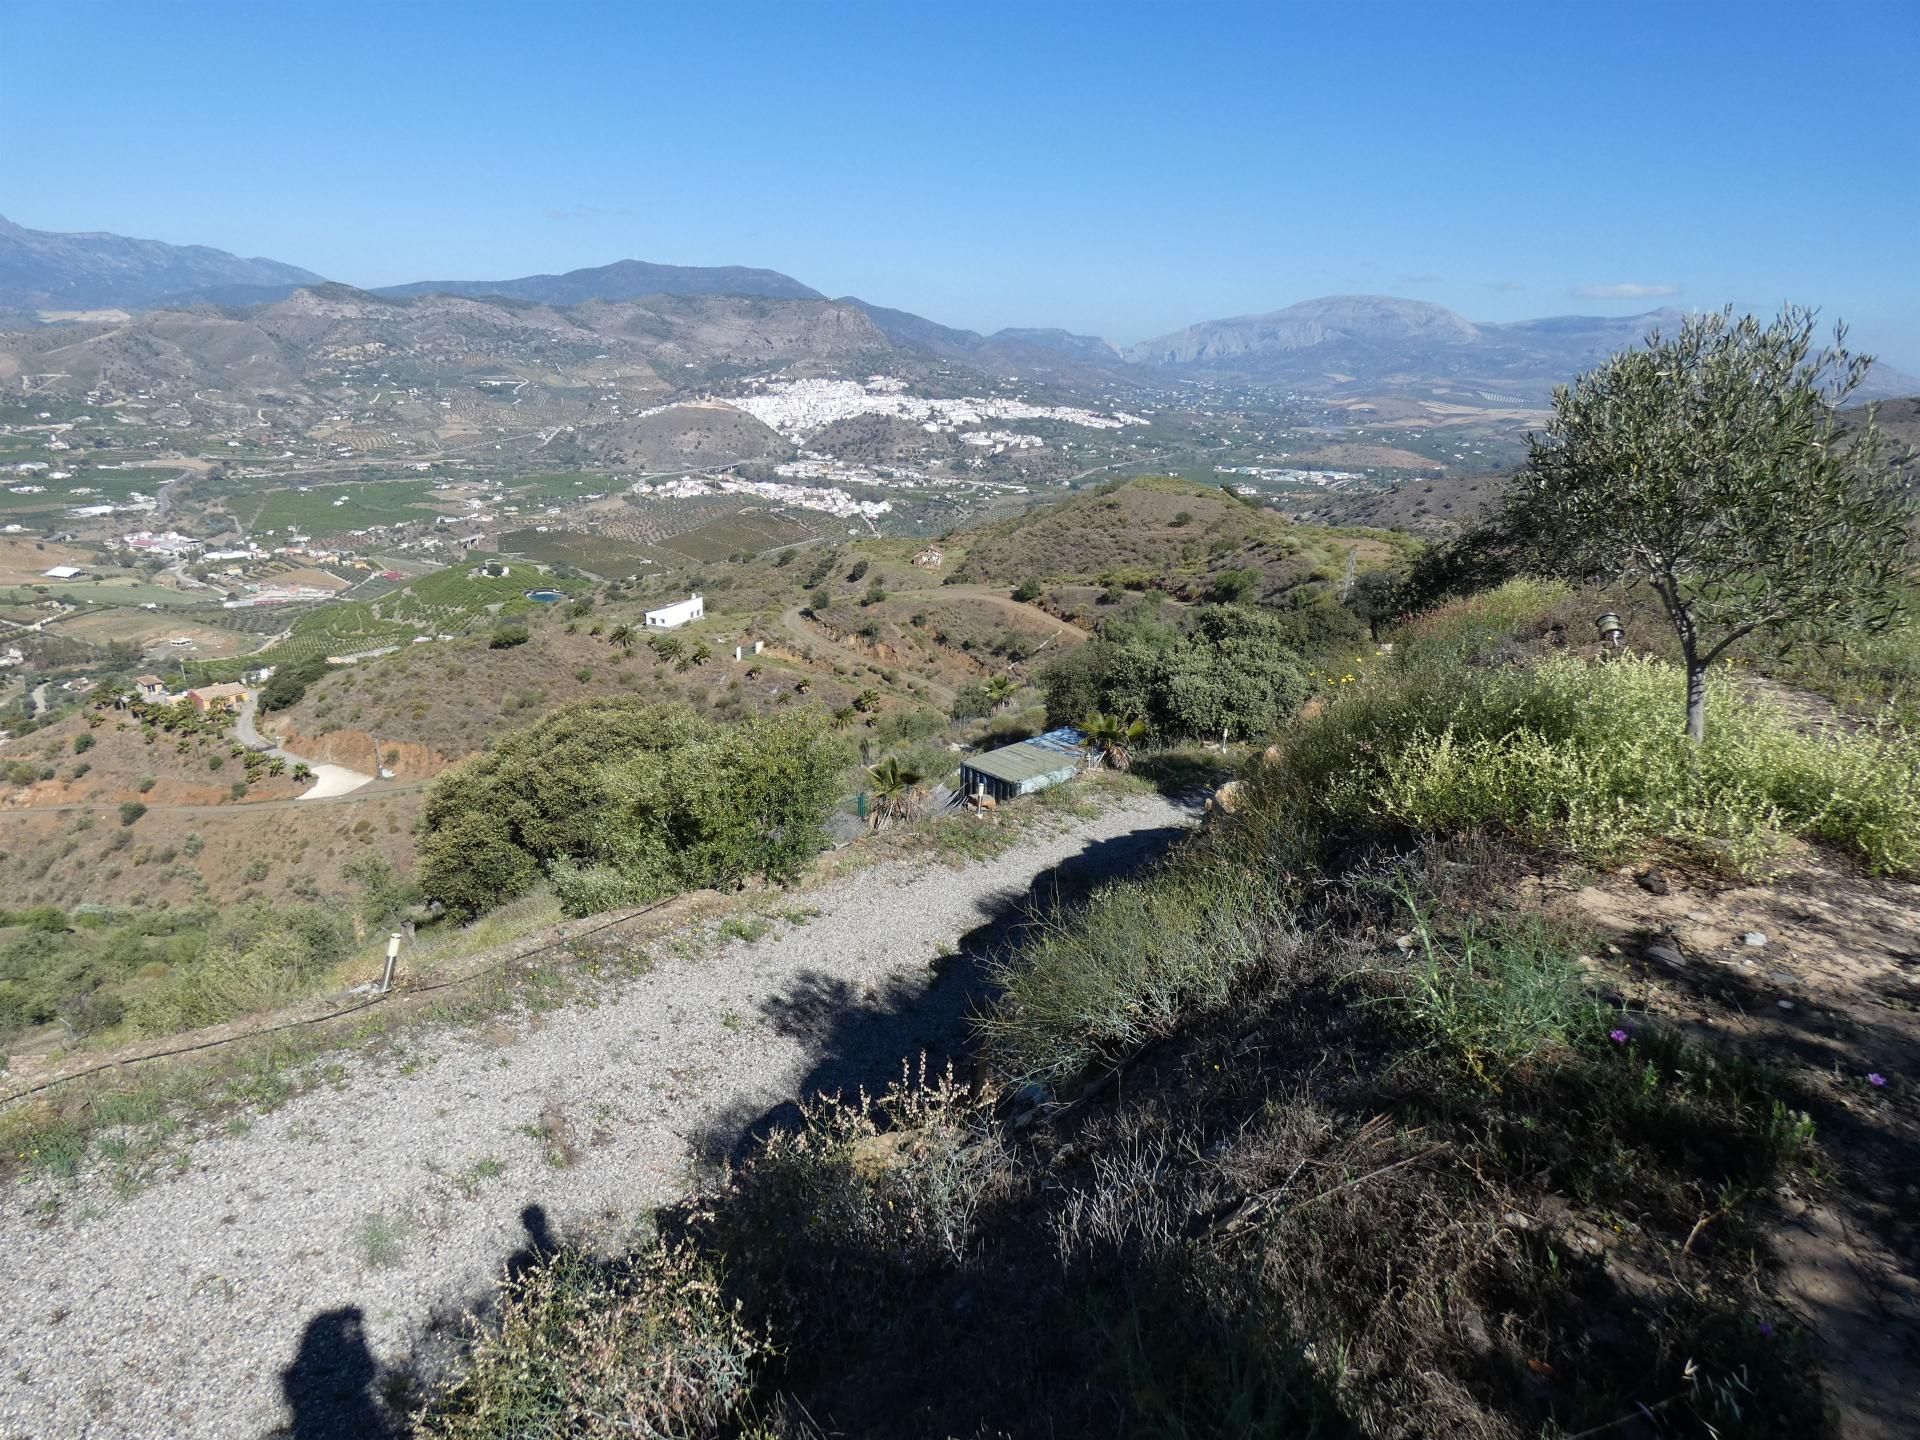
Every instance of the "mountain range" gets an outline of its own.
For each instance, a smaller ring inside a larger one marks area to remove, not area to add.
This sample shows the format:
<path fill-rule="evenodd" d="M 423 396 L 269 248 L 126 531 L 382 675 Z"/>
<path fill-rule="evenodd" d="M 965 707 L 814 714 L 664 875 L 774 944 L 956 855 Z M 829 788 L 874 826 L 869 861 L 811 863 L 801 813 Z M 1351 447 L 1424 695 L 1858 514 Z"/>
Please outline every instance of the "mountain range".
<path fill-rule="evenodd" d="M 798 327 L 825 331 L 838 349 L 885 348 L 1000 375 L 1035 375 L 1069 382 L 1121 375 L 1240 378 L 1328 394 L 1406 393 L 1437 388 L 1486 403 L 1541 401 L 1553 387 L 1657 329 L 1677 328 L 1684 313 L 1670 308 L 1627 317 L 1567 316 L 1503 323 L 1474 322 L 1437 304 L 1389 296 L 1335 296 L 1309 300 L 1273 312 L 1206 321 L 1120 350 L 1105 340 L 1057 329 L 1011 328 L 984 335 L 848 296 L 835 300 L 779 271 L 739 266 L 693 267 L 624 260 L 603 266 L 496 281 L 421 281 L 363 292 L 328 286 L 313 272 L 270 260 L 98 233 L 68 234 L 30 230 L 0 218 L 0 311 L 146 310 L 206 304 L 247 307 L 278 302 L 305 288 L 399 302 L 434 296 L 537 305 L 554 311 L 672 298 L 799 303 L 819 309 L 809 322 L 792 313 L 708 304 L 690 328 L 686 314 L 668 320 L 656 303 L 646 312 L 689 351 L 683 364 L 785 351 Z M 1920 392 L 1920 381 L 1882 364 L 1871 376 L 1863 398 Z M 605 315 L 583 328 L 601 329 Z"/>
<path fill-rule="evenodd" d="M 146 307 L 186 298 L 245 303 L 276 298 L 299 286 L 319 283 L 323 277 L 305 269 L 264 258 L 243 258 L 206 246 L 181 246 L 99 232 L 65 233 L 31 230 L 0 217 L 0 310 L 75 310 Z"/>

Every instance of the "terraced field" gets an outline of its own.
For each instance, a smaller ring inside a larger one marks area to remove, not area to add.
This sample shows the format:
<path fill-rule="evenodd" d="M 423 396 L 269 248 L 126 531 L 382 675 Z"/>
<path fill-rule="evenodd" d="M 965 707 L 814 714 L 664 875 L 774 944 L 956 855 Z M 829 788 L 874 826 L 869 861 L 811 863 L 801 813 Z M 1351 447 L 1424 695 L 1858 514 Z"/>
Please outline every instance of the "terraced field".
<path fill-rule="evenodd" d="M 541 531 L 526 529 L 500 536 L 498 543 L 504 553 L 544 564 L 564 565 L 604 577 L 630 575 L 648 564 L 672 563 L 674 556 L 664 556 L 653 546 L 612 536 L 559 530 Z"/>

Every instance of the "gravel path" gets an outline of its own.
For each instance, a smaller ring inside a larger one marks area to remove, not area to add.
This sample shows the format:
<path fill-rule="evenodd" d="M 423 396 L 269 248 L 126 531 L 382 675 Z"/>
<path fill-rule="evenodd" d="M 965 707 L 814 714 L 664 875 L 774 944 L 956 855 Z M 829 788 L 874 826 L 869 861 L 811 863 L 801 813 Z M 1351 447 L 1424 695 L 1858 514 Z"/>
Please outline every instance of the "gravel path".
<path fill-rule="evenodd" d="M 685 1191 L 696 1153 L 726 1146 L 801 1093 L 897 1077 L 902 1057 L 953 1042 L 977 977 L 970 959 L 1002 942 L 1030 901 L 1139 866 L 1188 824 L 1190 813 L 1159 797 L 1139 797 L 961 870 L 934 863 L 891 862 L 791 898 L 820 914 L 696 956 L 656 945 L 657 968 L 588 1003 L 463 1032 L 429 1031 L 411 1048 L 418 1067 L 343 1058 L 345 1074 L 257 1120 L 248 1134 L 201 1139 L 185 1170 L 119 1202 L 85 1179 L 49 1223 L 40 1214 L 53 1182 L 22 1182 L 0 1197 L 0 1433 L 7 1440 L 364 1436 L 382 1433 L 373 1399 L 384 1367 L 399 1363 L 457 1308 L 483 1295 L 508 1258 L 547 1238 L 622 1223 Z M 553 1146 L 578 1150 L 563 1167 L 547 1160 Z"/>

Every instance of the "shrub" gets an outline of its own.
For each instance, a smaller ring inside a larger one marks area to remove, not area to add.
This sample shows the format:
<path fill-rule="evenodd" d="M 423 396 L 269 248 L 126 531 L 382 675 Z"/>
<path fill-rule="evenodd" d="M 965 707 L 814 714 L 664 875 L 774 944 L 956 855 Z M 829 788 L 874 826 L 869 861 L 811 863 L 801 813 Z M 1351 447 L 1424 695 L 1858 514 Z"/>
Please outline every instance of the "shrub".
<path fill-rule="evenodd" d="M 1016 601 L 1023 603 L 1031 603 L 1039 599 L 1043 592 L 1039 583 L 1032 579 L 1027 579 L 1020 582 L 1012 592 L 1012 598 Z"/>
<path fill-rule="evenodd" d="M 260 690 L 259 705 L 262 711 L 276 711 L 290 708 L 301 700 L 310 686 L 325 675 L 329 668 L 324 657 L 316 656 L 304 660 L 280 663 Z"/>
<path fill-rule="evenodd" d="M 1102 625 L 1097 638 L 1050 663 L 1041 674 L 1049 725 L 1072 725 L 1093 712 L 1147 720 L 1155 733 L 1165 739 L 1218 737 L 1224 730 L 1241 738 L 1264 738 L 1283 726 L 1307 695 L 1307 678 L 1297 656 L 1297 628 L 1270 611 L 1219 605 L 1205 610 L 1188 633 L 1177 633 L 1152 618 L 1128 612 Z"/>
<path fill-rule="evenodd" d="M 77 1035 L 83 1036 L 92 1034 L 119 1024 L 126 1014 L 126 1006 L 118 996 L 106 991 L 97 990 L 67 997 L 60 1002 L 56 1010 L 58 1017 Z"/>
<path fill-rule="evenodd" d="M 869 569 L 869 562 L 865 559 L 859 559 L 846 573 L 845 579 L 850 582 L 856 582 L 865 577 Z"/>
<path fill-rule="evenodd" d="M 1018 956 L 989 967 L 1004 996 L 980 1025 L 990 1051 L 1004 1070 L 1022 1079 L 1055 1081 L 1072 1077 L 1098 1059 L 1128 1054 L 1190 1014 L 1225 1000 L 1234 982 L 1264 957 L 1292 942 L 1282 896 L 1268 880 L 1208 839 L 1186 845 L 1147 880 L 1118 883 L 1096 892 L 1080 914 L 1043 927 Z"/>
<path fill-rule="evenodd" d="M 556 860 L 611 867 L 626 878 L 636 899 L 654 899 L 696 886 L 733 884 L 752 875 L 786 882 L 824 842 L 821 824 L 831 806 L 844 756 L 812 709 L 718 726 L 685 708 L 605 699 L 566 706 L 439 779 L 428 800 L 423 821 L 420 879 L 424 890 L 460 918 L 525 891 Z M 564 881 L 579 904 L 594 890 L 576 875 Z"/>
<path fill-rule="evenodd" d="M 495 628 L 489 636 L 489 649 L 502 649 L 513 648 L 528 642 L 531 634 L 525 624 L 505 624 Z"/>
<path fill-rule="evenodd" d="M 730 1180 L 717 1207 L 715 1239 L 760 1309 L 777 1317 L 780 1332 L 808 1338 L 809 1347 L 826 1350 L 866 1331 L 870 1315 L 917 1279 L 966 1262 L 982 1218 L 1004 1180 L 1006 1153 L 990 1124 L 991 1098 L 973 1096 L 948 1073 L 929 1082 L 923 1063 L 918 1077 L 904 1075 L 877 1101 L 824 1096 L 803 1108 L 799 1126 L 774 1132 Z"/>
<path fill-rule="evenodd" d="M 687 1247 L 659 1243 L 619 1262 L 603 1262 L 575 1250 L 562 1250 L 503 1283 L 497 1323 L 479 1336 L 463 1376 L 433 1399 L 414 1433 L 428 1440 L 623 1440 L 629 1437 L 687 1437 L 717 1433 L 750 1394 L 756 1369 L 772 1351 L 725 1300 L 717 1273 Z"/>
<path fill-rule="evenodd" d="M 146 805 L 138 801 L 131 801 L 122 802 L 118 810 L 120 822 L 123 827 L 129 827 L 136 823 L 147 811 Z"/>
<path fill-rule="evenodd" d="M 353 931 L 343 916 L 329 908 L 304 903 L 277 907 L 262 900 L 231 908 L 221 916 L 200 954 L 182 960 L 159 984 L 132 997 L 128 1012 L 136 1027 L 151 1035 L 224 1022 L 249 1012 L 288 1003 L 309 993 L 316 982 L 349 954 Z"/>
<path fill-rule="evenodd" d="M 91 749 L 95 743 L 95 737 L 89 732 L 84 732 L 74 736 L 72 747 L 75 754 L 82 754 Z"/>

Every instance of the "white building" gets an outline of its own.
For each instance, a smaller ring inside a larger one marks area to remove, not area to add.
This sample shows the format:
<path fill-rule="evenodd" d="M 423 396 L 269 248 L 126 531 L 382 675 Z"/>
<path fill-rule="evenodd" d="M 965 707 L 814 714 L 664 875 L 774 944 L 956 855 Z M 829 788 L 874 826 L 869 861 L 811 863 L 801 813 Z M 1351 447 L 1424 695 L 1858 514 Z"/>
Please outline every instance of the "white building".
<path fill-rule="evenodd" d="M 646 628 L 672 628 L 704 618 L 704 602 L 702 596 L 695 592 L 689 599 L 661 609 L 646 612 L 644 618 Z"/>

